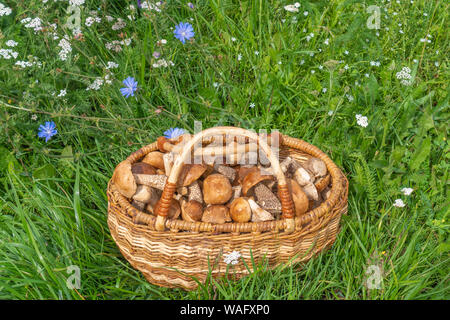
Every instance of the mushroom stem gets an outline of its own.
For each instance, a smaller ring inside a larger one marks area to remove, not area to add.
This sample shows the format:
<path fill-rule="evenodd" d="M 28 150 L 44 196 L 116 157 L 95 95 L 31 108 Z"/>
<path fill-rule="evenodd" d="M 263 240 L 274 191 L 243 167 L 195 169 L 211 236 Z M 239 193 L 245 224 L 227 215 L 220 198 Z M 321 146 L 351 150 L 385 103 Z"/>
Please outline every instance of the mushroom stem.
<path fill-rule="evenodd" d="M 251 220 L 252 222 L 265 221 L 273 220 L 275 218 L 269 212 L 263 209 L 251 198 L 247 200 L 249 204 L 252 211 L 252 216 Z"/>
<path fill-rule="evenodd" d="M 164 154 L 163 158 L 164 164 L 165 175 L 168 176 L 169 176 L 172 168 L 174 159 L 172 151 L 168 153 Z"/>
<path fill-rule="evenodd" d="M 146 185 L 160 190 L 163 190 L 167 180 L 167 177 L 164 175 L 153 175 L 139 174 L 135 174 L 134 177 L 137 183 L 140 184 Z"/>

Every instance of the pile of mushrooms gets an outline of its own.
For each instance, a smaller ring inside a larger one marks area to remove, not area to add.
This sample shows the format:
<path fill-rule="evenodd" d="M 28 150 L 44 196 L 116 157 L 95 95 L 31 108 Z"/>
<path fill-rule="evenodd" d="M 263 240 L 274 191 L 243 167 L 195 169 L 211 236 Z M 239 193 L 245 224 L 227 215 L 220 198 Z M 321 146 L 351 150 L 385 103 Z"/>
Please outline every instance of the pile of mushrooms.
<path fill-rule="evenodd" d="M 239 165 L 241 157 L 248 157 L 248 151 L 255 149 L 255 145 L 247 141 L 234 149 L 243 151 L 228 159 L 232 159 L 231 164 L 222 164 L 224 155 L 221 146 L 212 143 L 201 148 L 203 154 L 209 153 L 208 160 L 198 164 L 185 164 L 178 178 L 178 184 L 168 214 L 168 219 L 180 219 L 191 222 L 200 221 L 216 224 L 231 222 L 255 222 L 281 219 L 281 204 L 278 195 L 277 182 L 266 159 L 257 159 L 257 165 Z M 115 169 L 112 180 L 118 191 L 129 200 L 134 207 L 149 214 L 155 214 L 158 207 L 160 198 L 176 157 L 191 136 L 187 134 L 174 139 L 158 138 L 158 151 L 149 152 L 140 162 L 132 164 L 128 161 L 121 162 Z M 327 186 L 319 191 L 314 183 L 325 177 L 327 173 L 326 165 L 322 160 L 312 157 L 299 157 L 299 161 L 292 157 L 286 157 L 280 163 L 287 180 L 294 204 L 296 216 L 301 216 L 309 210 L 316 208 L 321 202 L 329 197 L 331 187 Z M 193 155 L 198 155 L 196 150 Z"/>

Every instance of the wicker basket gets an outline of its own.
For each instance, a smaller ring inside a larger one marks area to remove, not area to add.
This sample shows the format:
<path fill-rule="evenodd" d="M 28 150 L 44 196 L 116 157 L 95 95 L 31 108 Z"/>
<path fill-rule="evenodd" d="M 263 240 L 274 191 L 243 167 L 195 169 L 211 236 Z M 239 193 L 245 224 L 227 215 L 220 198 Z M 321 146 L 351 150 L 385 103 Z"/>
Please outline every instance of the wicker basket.
<path fill-rule="evenodd" d="M 252 259 L 257 262 L 266 259 L 270 268 L 286 262 L 290 263 L 306 261 L 322 250 L 332 246 L 338 233 L 341 214 L 346 213 L 347 205 L 348 182 L 344 175 L 328 156 L 316 147 L 301 140 L 284 135 L 280 135 L 279 159 L 289 157 L 300 159 L 307 155 L 322 159 L 328 168 L 328 175 L 315 185 L 322 190 L 324 184 L 331 185 L 331 194 L 321 205 L 299 217 L 295 217 L 292 200 L 278 158 L 274 156 L 270 148 L 257 134 L 240 128 L 230 127 L 215 127 L 203 131 L 194 136 L 176 159 L 160 200 L 161 204 L 156 216 L 145 213 L 133 207 L 128 199 L 118 193 L 111 179 L 107 187 L 108 203 L 108 225 L 112 236 L 122 253 L 132 266 L 142 272 L 149 282 L 166 287 L 176 287 L 191 290 L 198 286 L 198 282 L 204 282 L 209 272 L 215 277 L 232 274 L 237 278 L 249 274 L 252 270 Z M 278 187 L 282 208 L 282 219 L 262 222 L 213 224 L 202 222 L 189 222 L 182 220 L 171 220 L 166 218 L 170 202 L 176 188 L 178 176 L 183 165 L 183 160 L 194 144 L 219 134 L 232 134 L 258 141 L 258 145 L 265 153 L 271 164 L 278 182 Z M 134 164 L 151 151 L 158 150 L 158 142 L 154 142 L 131 154 L 126 160 Z M 240 260 L 236 265 L 226 265 L 223 256 L 237 250 L 248 267 Z"/>

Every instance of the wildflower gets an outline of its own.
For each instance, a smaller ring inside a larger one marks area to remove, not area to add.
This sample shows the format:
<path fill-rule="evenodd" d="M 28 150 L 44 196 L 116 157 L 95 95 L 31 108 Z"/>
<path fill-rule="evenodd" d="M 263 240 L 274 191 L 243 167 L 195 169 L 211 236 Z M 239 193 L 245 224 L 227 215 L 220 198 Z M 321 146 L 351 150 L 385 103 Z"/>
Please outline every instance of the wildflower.
<path fill-rule="evenodd" d="M 66 37 L 60 40 L 58 44 L 59 47 L 61 47 L 61 51 L 58 54 L 60 58 L 60 60 L 64 61 L 67 60 L 68 55 L 72 50 L 70 42 L 67 39 L 67 35 Z"/>
<path fill-rule="evenodd" d="M 351 102 L 355 99 L 354 98 L 352 95 L 348 94 L 346 94 L 346 96 L 350 103 Z"/>
<path fill-rule="evenodd" d="M 124 88 L 120 88 L 120 90 L 121 94 L 127 98 L 131 95 L 132 96 L 134 96 L 134 93 L 137 89 L 137 84 L 138 84 L 133 77 L 127 77 L 123 82 L 123 83 L 125 86 Z"/>
<path fill-rule="evenodd" d="M 401 190 L 404 195 L 407 196 L 411 195 L 411 194 L 414 190 L 411 188 L 402 188 Z"/>
<path fill-rule="evenodd" d="M 347 63 L 344 67 L 345 70 L 348 70 L 349 68 L 348 64 Z"/>
<path fill-rule="evenodd" d="M 329 38 L 327 38 L 324 42 L 324 44 L 329 45 Z"/>
<path fill-rule="evenodd" d="M 27 28 L 33 28 L 36 34 L 36 32 L 42 30 L 42 20 L 38 17 L 32 19 L 28 17 L 29 18 L 22 19 L 21 22 Z"/>
<path fill-rule="evenodd" d="M 66 95 L 67 91 L 66 93 L 66 89 L 62 89 L 64 90 L 60 90 L 60 94 L 59 92 L 58 97 L 62 97 Z"/>
<path fill-rule="evenodd" d="M 118 64 L 111 61 L 108 61 L 107 64 L 106 69 L 113 69 L 118 68 L 119 65 Z"/>
<path fill-rule="evenodd" d="M 324 69 L 323 68 L 322 64 L 321 66 L 320 64 L 318 68 L 320 69 L 318 70 L 320 70 Z"/>
<path fill-rule="evenodd" d="M 356 114 L 357 124 L 362 127 L 367 127 L 368 125 L 368 118 L 365 116 L 360 115 L 362 114 Z"/>
<path fill-rule="evenodd" d="M 191 39 L 193 36 L 194 38 L 195 33 L 191 24 L 181 22 L 179 25 L 175 26 L 174 35 L 175 33 L 175 38 L 179 39 L 184 45 L 185 43 L 185 41 Z"/>
<path fill-rule="evenodd" d="M 401 207 L 405 207 L 405 204 L 402 199 L 396 199 L 394 202 L 393 206 L 401 208 Z"/>
<path fill-rule="evenodd" d="M 335 111 L 331 110 L 329 112 L 328 110 L 328 115 L 331 116 L 332 116 L 334 112 Z"/>
<path fill-rule="evenodd" d="M 5 59 L 9 59 L 13 58 L 16 59 L 18 55 L 18 52 L 14 51 L 11 49 L 0 49 L 0 57 L 3 57 Z"/>
<path fill-rule="evenodd" d="M 97 78 L 97 79 L 93 81 L 93 83 L 89 85 L 86 89 L 87 91 L 90 90 L 99 90 L 102 85 L 103 85 L 104 81 L 103 79 L 99 78 Z"/>
<path fill-rule="evenodd" d="M 85 2 L 85 0 L 69 0 L 70 5 L 75 6 L 79 6 L 84 4 Z"/>
<path fill-rule="evenodd" d="M 11 14 L 12 12 L 11 8 L 7 7 L 1 3 L 0 4 L 0 16 L 7 16 Z"/>
<path fill-rule="evenodd" d="M 167 43 L 167 40 L 163 39 L 159 40 L 155 43 L 159 46 L 161 46 Z"/>
<path fill-rule="evenodd" d="M 46 142 L 53 136 L 57 134 L 56 126 L 54 122 L 52 121 L 50 122 L 45 122 L 45 125 L 41 125 L 39 126 L 38 137 L 41 138 L 45 138 L 45 142 Z"/>
<path fill-rule="evenodd" d="M 37 121 L 37 116 L 38 115 L 34 114 L 31 116 L 31 120 L 35 121 L 36 119 Z"/>
<path fill-rule="evenodd" d="M 194 9 L 194 6 L 190 1 L 187 5 L 189 8 Z"/>
<path fill-rule="evenodd" d="M 249 107 L 252 108 L 256 107 L 255 106 L 255 103 L 250 103 Z"/>
<path fill-rule="evenodd" d="M 290 4 L 292 5 L 288 5 L 284 6 L 284 8 L 286 11 L 293 12 L 298 12 L 298 10 L 299 12 L 298 7 L 295 7 L 297 6 Z"/>
<path fill-rule="evenodd" d="M 306 62 L 305 61 L 303 58 L 300 62 L 300 65 L 302 65 Z"/>
<path fill-rule="evenodd" d="M 118 30 L 122 29 L 126 27 L 126 23 L 123 19 L 119 18 L 118 18 L 116 23 L 112 26 L 112 30 Z"/>
<path fill-rule="evenodd" d="M 241 255 L 238 251 L 234 251 L 229 254 L 224 256 L 224 261 L 226 264 L 230 264 L 234 265 L 238 263 L 241 256 Z"/>
<path fill-rule="evenodd" d="M 213 87 L 217 88 L 219 85 L 217 82 L 214 82 L 213 85 Z"/>
<path fill-rule="evenodd" d="M 184 134 L 188 133 L 187 131 L 181 128 L 177 128 L 171 128 L 167 130 L 164 132 L 164 136 L 169 139 L 172 139 Z"/>
<path fill-rule="evenodd" d="M 18 43 L 16 41 L 12 40 L 8 40 L 5 44 L 7 45 L 5 46 L 12 47 L 18 46 L 17 45 Z"/>
<path fill-rule="evenodd" d="M 165 67 L 165 68 L 169 66 L 174 66 L 174 63 L 171 61 L 166 61 L 165 59 L 161 59 L 151 65 L 155 68 Z"/>
<path fill-rule="evenodd" d="M 259 55 L 259 51 L 254 51 L 254 53 L 257 57 Z"/>
<path fill-rule="evenodd" d="M 156 59 L 157 59 L 161 56 L 160 52 L 156 51 L 154 52 L 153 52 L 152 56 Z"/>
<path fill-rule="evenodd" d="M 349 51 L 345 50 L 344 53 L 346 55 L 350 54 L 349 53 Z"/>
<path fill-rule="evenodd" d="M 236 41 L 236 38 L 235 37 L 231 37 L 231 41 L 234 42 Z"/>
<path fill-rule="evenodd" d="M 239 62 L 242 58 L 242 55 L 240 54 L 238 54 L 237 59 Z"/>
<path fill-rule="evenodd" d="M 327 92 L 327 88 L 325 86 L 322 90 L 323 93 L 326 93 Z"/>
<path fill-rule="evenodd" d="M 304 16 L 307 16 L 309 14 L 308 11 L 304 11 L 303 15 L 304 13 Z"/>

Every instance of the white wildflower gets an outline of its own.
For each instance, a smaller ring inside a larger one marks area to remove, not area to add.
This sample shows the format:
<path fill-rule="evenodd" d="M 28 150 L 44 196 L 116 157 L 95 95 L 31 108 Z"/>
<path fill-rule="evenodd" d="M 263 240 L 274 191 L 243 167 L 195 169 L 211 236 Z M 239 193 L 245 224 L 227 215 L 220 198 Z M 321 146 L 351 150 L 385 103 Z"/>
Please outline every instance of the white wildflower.
<path fill-rule="evenodd" d="M 71 45 L 66 36 L 65 38 L 61 39 L 59 43 L 58 44 L 59 47 L 61 47 L 61 51 L 58 54 L 60 58 L 60 60 L 64 61 L 67 60 L 68 56 L 72 50 L 72 49 Z"/>
<path fill-rule="evenodd" d="M 103 85 L 104 81 L 103 79 L 99 78 L 98 78 L 94 80 L 92 84 L 91 84 L 85 89 L 88 90 L 99 90 L 102 85 Z"/>
<path fill-rule="evenodd" d="M 70 5 L 75 6 L 80 6 L 84 4 L 85 2 L 85 0 L 69 0 Z"/>
<path fill-rule="evenodd" d="M 255 106 L 255 103 L 250 103 L 249 107 L 252 108 L 256 107 Z"/>
<path fill-rule="evenodd" d="M 42 20 L 38 17 L 32 19 L 28 17 L 21 20 L 21 23 L 27 28 L 32 28 L 35 32 L 42 30 Z"/>
<path fill-rule="evenodd" d="M 362 127 L 367 127 L 368 125 L 368 118 L 365 116 L 360 115 L 362 114 L 356 114 L 357 124 Z"/>
<path fill-rule="evenodd" d="M 238 251 L 234 251 L 227 255 L 224 255 L 224 261 L 226 264 L 230 264 L 234 265 L 238 263 L 241 256 L 241 255 Z"/>
<path fill-rule="evenodd" d="M 1 3 L 0 4 L 0 16 L 7 16 L 11 14 L 12 12 L 11 8 L 7 7 Z"/>
<path fill-rule="evenodd" d="M 283 8 L 287 11 L 292 12 L 298 12 L 299 10 L 297 9 L 299 8 L 292 4 L 290 5 L 283 6 L 285 7 Z"/>
<path fill-rule="evenodd" d="M 6 46 L 10 47 L 14 47 L 18 45 L 18 42 L 17 42 L 13 40 L 9 40 L 5 43 L 6 45 Z"/>
<path fill-rule="evenodd" d="M 0 56 L 8 60 L 12 58 L 16 59 L 18 55 L 18 52 L 14 51 L 11 49 L 0 49 Z"/>
<path fill-rule="evenodd" d="M 242 57 L 242 55 L 240 54 L 238 54 L 237 59 L 239 61 L 241 61 Z"/>
<path fill-rule="evenodd" d="M 119 65 L 117 63 L 110 61 L 108 61 L 107 64 L 106 69 L 113 69 L 118 68 Z"/>
<path fill-rule="evenodd" d="M 304 13 L 304 16 L 307 16 L 309 14 L 308 11 L 304 11 L 303 15 Z"/>
<path fill-rule="evenodd" d="M 118 30 L 122 29 L 126 26 L 126 22 L 123 19 L 119 18 L 118 18 L 116 23 L 112 26 L 112 30 Z"/>
<path fill-rule="evenodd" d="M 172 61 L 168 61 L 164 59 L 160 59 L 151 65 L 155 68 L 165 67 L 164 68 L 171 66 L 174 66 L 174 63 Z"/>
<path fill-rule="evenodd" d="M 62 97 L 66 95 L 67 93 L 66 89 L 60 90 L 60 93 L 58 95 L 58 97 Z"/>
<path fill-rule="evenodd" d="M 405 204 L 402 199 L 396 199 L 393 205 L 393 206 L 401 208 L 401 207 L 405 207 Z"/>
<path fill-rule="evenodd" d="M 402 188 L 401 190 L 404 195 L 407 196 L 411 195 L 411 194 L 414 190 L 411 188 Z"/>
<path fill-rule="evenodd" d="M 325 45 L 329 45 L 329 38 L 327 38 L 324 42 Z"/>

